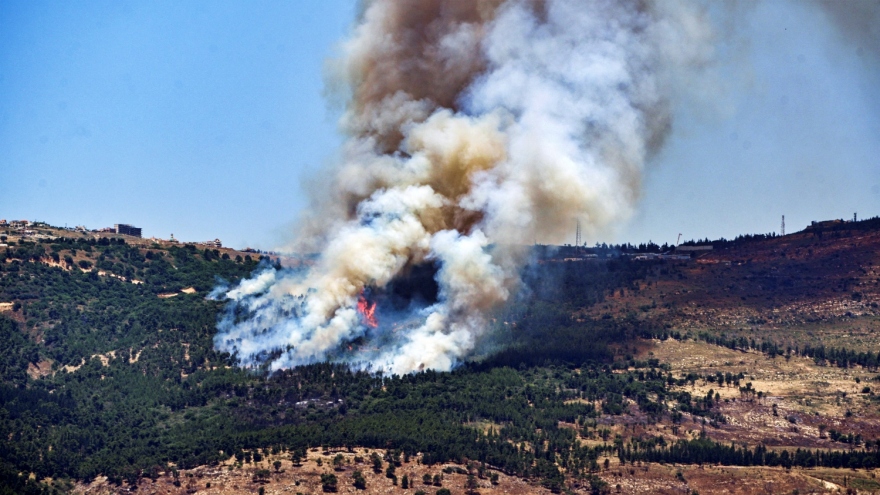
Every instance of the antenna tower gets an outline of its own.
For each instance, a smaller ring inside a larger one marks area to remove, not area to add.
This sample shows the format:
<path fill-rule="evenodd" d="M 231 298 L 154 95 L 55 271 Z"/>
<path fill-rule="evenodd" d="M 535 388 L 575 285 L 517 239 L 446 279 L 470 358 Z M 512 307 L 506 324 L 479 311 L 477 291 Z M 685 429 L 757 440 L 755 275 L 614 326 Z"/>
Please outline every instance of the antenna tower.
<path fill-rule="evenodd" d="M 580 247 L 581 243 L 581 232 L 579 219 L 576 224 L 576 240 L 575 245 L 576 247 Z"/>
<path fill-rule="evenodd" d="M 782 215 L 781 230 L 781 235 L 784 236 L 785 236 L 785 217 L 786 216 Z"/>

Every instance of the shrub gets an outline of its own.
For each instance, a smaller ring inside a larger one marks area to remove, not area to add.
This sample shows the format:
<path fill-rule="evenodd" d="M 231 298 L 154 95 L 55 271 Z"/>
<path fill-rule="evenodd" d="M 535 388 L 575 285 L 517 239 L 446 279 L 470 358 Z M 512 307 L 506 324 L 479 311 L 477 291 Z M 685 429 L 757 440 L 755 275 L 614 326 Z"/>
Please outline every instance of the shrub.
<path fill-rule="evenodd" d="M 336 492 L 338 488 L 338 480 L 335 475 L 330 473 L 326 473 L 321 475 L 321 479 L 322 489 L 325 492 Z"/>
<path fill-rule="evenodd" d="M 362 490 L 366 489 L 366 480 L 360 470 L 353 472 L 354 487 L 357 489 Z"/>

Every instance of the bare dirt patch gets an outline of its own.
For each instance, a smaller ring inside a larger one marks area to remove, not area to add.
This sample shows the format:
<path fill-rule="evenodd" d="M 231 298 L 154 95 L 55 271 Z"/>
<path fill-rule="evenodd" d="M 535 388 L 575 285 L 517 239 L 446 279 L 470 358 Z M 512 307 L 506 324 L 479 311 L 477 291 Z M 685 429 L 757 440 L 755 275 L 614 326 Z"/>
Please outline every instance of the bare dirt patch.
<path fill-rule="evenodd" d="M 130 363 L 134 364 L 138 362 L 140 356 L 143 351 L 143 349 L 139 349 L 137 353 L 133 353 L 133 349 L 129 349 Z"/>
<path fill-rule="evenodd" d="M 52 361 L 44 359 L 35 364 L 33 363 L 29 363 L 27 373 L 31 379 L 35 380 L 52 374 Z"/>
<path fill-rule="evenodd" d="M 724 386 L 701 379 L 690 385 L 678 388 L 697 396 L 705 396 L 710 390 L 721 398 L 718 409 L 728 421 L 716 428 L 707 427 L 696 417 L 692 423 L 685 422 L 682 429 L 686 432 L 696 433 L 701 430 L 717 441 L 767 445 L 776 447 L 846 449 L 852 445 L 834 441 L 828 436 L 831 430 L 845 434 L 860 434 L 863 440 L 880 439 L 880 411 L 874 389 L 879 387 L 874 379 L 878 374 L 862 368 L 842 368 L 818 365 L 810 359 L 794 357 L 788 359 L 781 357 L 771 358 L 755 352 L 743 352 L 695 341 L 656 341 L 643 357 L 654 357 L 669 365 L 674 376 L 683 376 L 690 373 L 706 376 L 719 372 L 746 375 L 739 387 L 731 385 Z M 739 389 L 750 383 L 756 393 L 745 394 Z"/>
<path fill-rule="evenodd" d="M 110 351 L 105 354 L 94 354 L 89 358 L 92 359 L 98 358 L 102 365 L 103 366 L 109 366 L 110 360 L 116 358 L 116 350 Z M 74 373 L 84 365 L 86 364 L 86 360 L 82 358 L 80 364 L 74 366 L 72 365 L 66 365 L 61 368 L 69 373 Z"/>

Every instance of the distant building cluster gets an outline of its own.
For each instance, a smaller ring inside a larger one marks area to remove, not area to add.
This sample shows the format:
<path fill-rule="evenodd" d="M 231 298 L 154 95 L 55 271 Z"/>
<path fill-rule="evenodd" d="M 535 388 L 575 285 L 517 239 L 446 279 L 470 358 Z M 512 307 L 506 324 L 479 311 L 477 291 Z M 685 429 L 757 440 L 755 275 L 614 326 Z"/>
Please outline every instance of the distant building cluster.
<path fill-rule="evenodd" d="M 45 226 L 42 222 L 33 222 L 26 220 L 16 220 L 8 221 L 5 219 L 0 219 L 0 228 L 10 229 L 18 231 L 17 234 L 23 237 L 43 239 L 55 239 L 56 237 L 43 234 L 38 234 L 32 227 Z"/>
<path fill-rule="evenodd" d="M 74 227 L 63 227 L 64 230 L 85 233 L 104 233 L 126 235 L 141 238 L 142 236 L 142 230 L 141 228 L 126 224 L 116 224 L 112 227 L 106 227 L 95 229 L 90 229 L 83 225 L 78 225 Z M 55 227 L 60 229 L 61 227 Z"/>
<path fill-rule="evenodd" d="M 198 244 L 218 249 L 223 247 L 221 241 L 218 237 L 218 239 L 214 239 L 213 241 L 209 241 L 198 243 Z"/>
<path fill-rule="evenodd" d="M 17 229 L 28 228 L 31 224 L 31 222 L 27 220 L 16 220 L 8 221 L 4 219 L 0 219 L 0 228 L 8 228 Z"/>
<path fill-rule="evenodd" d="M 806 230 L 827 229 L 837 227 L 850 222 L 854 223 L 858 223 L 858 218 L 857 213 L 853 213 L 853 217 L 851 221 L 849 221 L 842 219 L 837 219 L 821 221 L 811 221 L 810 225 L 806 227 Z"/>

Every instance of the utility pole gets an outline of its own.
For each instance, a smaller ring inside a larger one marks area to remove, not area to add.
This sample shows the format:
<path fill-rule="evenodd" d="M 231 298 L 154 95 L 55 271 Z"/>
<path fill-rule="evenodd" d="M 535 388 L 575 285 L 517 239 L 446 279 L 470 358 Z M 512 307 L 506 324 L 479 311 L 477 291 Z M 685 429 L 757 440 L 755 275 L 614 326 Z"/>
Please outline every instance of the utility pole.
<path fill-rule="evenodd" d="M 781 235 L 784 236 L 785 236 L 785 217 L 786 216 L 782 215 L 781 230 Z"/>

